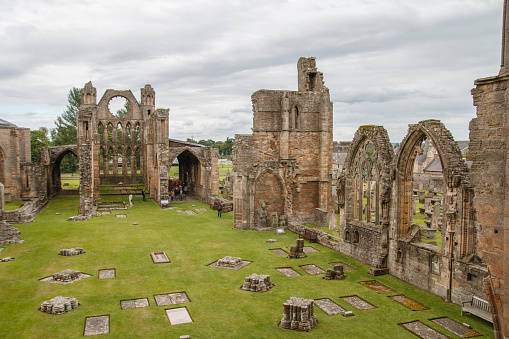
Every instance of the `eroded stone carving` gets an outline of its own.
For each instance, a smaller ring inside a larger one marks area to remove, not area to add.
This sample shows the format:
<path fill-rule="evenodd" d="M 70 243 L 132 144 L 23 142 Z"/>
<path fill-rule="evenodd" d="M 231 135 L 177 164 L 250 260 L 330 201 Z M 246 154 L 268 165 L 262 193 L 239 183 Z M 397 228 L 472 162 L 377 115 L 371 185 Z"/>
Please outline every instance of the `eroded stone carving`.
<path fill-rule="evenodd" d="M 272 288 L 275 285 L 271 282 L 270 275 L 265 275 L 252 273 L 250 276 L 246 277 L 244 282 L 241 288 L 244 290 L 248 291 L 257 292 L 265 292 Z"/>
<path fill-rule="evenodd" d="M 314 313 L 314 300 L 292 297 L 283 305 L 283 316 L 279 325 L 281 328 L 294 330 L 299 331 L 310 331 L 316 327 L 317 321 L 316 317 Z"/>

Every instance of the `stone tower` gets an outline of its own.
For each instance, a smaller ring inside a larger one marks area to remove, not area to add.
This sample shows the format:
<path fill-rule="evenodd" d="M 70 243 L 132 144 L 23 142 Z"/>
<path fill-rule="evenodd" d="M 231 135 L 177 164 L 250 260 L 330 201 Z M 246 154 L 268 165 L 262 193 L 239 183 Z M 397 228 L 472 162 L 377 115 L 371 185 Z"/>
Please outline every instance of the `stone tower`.
<path fill-rule="evenodd" d="M 252 95 L 253 113 L 253 135 L 236 135 L 232 156 L 234 176 L 234 227 L 240 229 L 273 229 L 277 219 L 282 226 L 286 222 L 308 222 L 323 221 L 331 211 L 332 135 L 332 125 L 333 109 L 328 90 L 323 81 L 323 74 L 317 71 L 315 58 L 300 58 L 297 65 L 298 73 L 298 91 L 259 90 Z"/>

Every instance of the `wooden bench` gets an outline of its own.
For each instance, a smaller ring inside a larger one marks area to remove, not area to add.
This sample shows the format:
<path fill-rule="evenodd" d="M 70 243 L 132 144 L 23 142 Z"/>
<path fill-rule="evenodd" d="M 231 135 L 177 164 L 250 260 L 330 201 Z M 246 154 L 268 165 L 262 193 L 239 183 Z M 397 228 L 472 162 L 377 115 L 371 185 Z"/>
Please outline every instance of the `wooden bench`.
<path fill-rule="evenodd" d="M 475 315 L 489 322 L 493 323 L 492 316 L 490 308 L 488 301 L 482 299 L 472 295 L 472 300 L 463 302 L 462 303 L 461 315 L 463 316 L 465 312 Z"/>

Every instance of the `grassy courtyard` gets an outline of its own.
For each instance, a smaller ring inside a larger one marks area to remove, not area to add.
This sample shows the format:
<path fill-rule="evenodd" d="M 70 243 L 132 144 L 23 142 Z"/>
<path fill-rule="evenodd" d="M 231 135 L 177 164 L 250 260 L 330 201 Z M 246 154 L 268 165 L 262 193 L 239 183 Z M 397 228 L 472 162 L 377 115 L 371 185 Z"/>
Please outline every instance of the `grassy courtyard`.
<path fill-rule="evenodd" d="M 75 338 L 83 336 L 85 317 L 110 315 L 110 338 L 176 338 L 186 334 L 196 338 L 417 338 L 397 324 L 417 320 L 452 338 L 459 338 L 428 319 L 446 316 L 461 323 L 466 322 L 487 338 L 493 337 L 492 325 L 471 315 L 461 317 L 459 308 L 390 276 L 373 277 L 367 274 L 369 267 L 318 244 L 309 244 L 319 251 L 303 259 L 290 259 L 273 253 L 268 249 L 285 248 L 295 243 L 297 236 L 291 232 L 278 236 L 271 232 L 238 231 L 232 229 L 232 213 L 224 214 L 222 219 L 204 203 L 181 203 L 172 205 L 184 210 L 207 208 L 208 212 L 189 215 L 172 210 L 161 210 L 152 200 L 84 222 L 68 222 L 67 218 L 77 213 L 78 196 L 61 196 L 37 216 L 34 223 L 16 225 L 26 243 L 1 246 L 5 248 L 0 257 L 16 257 L 14 261 L 0 264 L 0 338 Z M 292 296 L 315 299 L 328 298 L 347 310 L 354 312 L 355 316 L 328 315 L 315 307 L 318 325 L 311 333 L 303 333 L 280 329 L 277 325 L 282 317 L 283 303 Z M 322 275 L 308 275 L 298 266 L 312 263 L 325 270 L 330 267 L 329 263 L 340 261 L 357 268 L 346 272 L 347 278 L 341 281 L 325 281 Z M 37 311 L 41 303 L 60 295 L 79 299 L 80 307 L 62 315 L 51 315 Z M 269 274 L 276 287 L 265 293 L 246 292 L 240 289 L 245 277 L 252 273 Z M 61 285 L 38 281 L 64 269 L 78 270 L 93 276 L 67 285 Z M 157 307 L 153 295 L 184 291 L 189 295 L 190 303 Z M 227 255 L 240 257 L 253 263 L 237 271 L 206 266 Z M 165 309 L 186 306 L 194 322 L 171 326 L 166 318 Z M 430 309 L 414 312 L 387 297 L 402 293 Z M 357 282 L 375 279 L 397 292 L 380 295 Z M 339 297 L 357 295 L 377 308 L 359 311 Z M 148 298 L 150 307 L 121 310 L 120 300 Z M 72 257 L 58 256 L 59 249 L 83 247 L 87 253 Z M 150 252 L 165 251 L 172 263 L 153 264 Z M 98 270 L 116 268 L 116 279 L 98 279 Z M 275 267 L 292 267 L 302 276 L 284 277 Z M 268 238 L 276 238 L 279 243 L 266 243 Z M 127 218 L 116 218 L 114 214 L 127 214 Z"/>

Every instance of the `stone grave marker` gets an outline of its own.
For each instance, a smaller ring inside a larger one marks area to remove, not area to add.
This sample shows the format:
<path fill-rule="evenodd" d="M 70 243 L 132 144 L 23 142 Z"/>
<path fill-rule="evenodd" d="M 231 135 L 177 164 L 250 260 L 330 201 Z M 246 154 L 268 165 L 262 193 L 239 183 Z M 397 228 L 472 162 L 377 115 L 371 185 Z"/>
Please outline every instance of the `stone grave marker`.
<path fill-rule="evenodd" d="M 73 298 L 58 296 L 48 301 L 44 301 L 39 309 L 40 311 L 51 314 L 59 315 L 67 312 L 78 307 L 79 305 L 77 298 Z"/>
<path fill-rule="evenodd" d="M 275 254 L 283 256 L 287 256 L 288 254 L 288 252 L 287 252 L 281 248 L 277 248 L 275 249 L 271 249 L 269 250 Z"/>
<path fill-rule="evenodd" d="M 469 338 L 477 336 L 481 336 L 481 334 L 473 330 L 468 326 L 459 323 L 454 320 L 447 317 L 443 317 L 441 318 L 429 319 L 434 323 L 442 327 L 448 331 L 462 338 Z"/>
<path fill-rule="evenodd" d="M 98 270 L 98 279 L 109 279 L 116 278 L 116 269 L 112 268 L 114 269 L 104 269 Z"/>
<path fill-rule="evenodd" d="M 125 214 L 116 214 L 115 216 L 118 218 L 125 218 L 128 216 Z"/>
<path fill-rule="evenodd" d="M 109 332 L 109 315 L 102 315 L 104 316 L 100 316 L 88 317 L 85 319 L 84 336 L 88 336 L 104 334 L 108 334 Z"/>
<path fill-rule="evenodd" d="M 40 281 L 53 283 L 57 283 L 62 285 L 66 285 L 87 278 L 91 276 L 90 274 L 83 273 L 79 271 L 69 270 L 71 269 L 67 269 L 53 274 L 52 276 L 41 279 L 40 280 Z"/>
<path fill-rule="evenodd" d="M 154 299 L 158 307 L 159 306 L 165 306 L 172 305 L 176 304 L 189 303 L 190 301 L 186 293 L 184 292 L 174 292 L 172 293 L 157 295 L 154 296 Z"/>
<path fill-rule="evenodd" d="M 397 302 L 413 311 L 418 311 L 425 310 L 429 309 L 429 308 L 404 295 L 398 295 L 394 296 L 389 296 L 389 298 Z"/>
<path fill-rule="evenodd" d="M 320 309 L 328 315 L 335 315 L 340 314 L 345 312 L 345 309 L 343 308 L 333 301 L 327 298 L 323 298 L 325 299 L 316 299 L 314 303 Z"/>
<path fill-rule="evenodd" d="M 315 275 L 324 274 L 325 272 L 324 270 L 317 266 L 313 264 L 306 264 L 308 265 L 303 265 L 299 266 L 303 271 L 310 275 Z"/>
<path fill-rule="evenodd" d="M 141 308 L 150 306 L 148 299 L 149 298 L 138 298 L 140 299 L 123 300 L 120 302 L 121 308 L 122 309 L 137 308 Z"/>
<path fill-rule="evenodd" d="M 245 278 L 244 282 L 240 289 L 253 292 L 266 292 L 270 290 L 274 285 L 271 280 L 269 275 L 262 275 L 253 273 L 249 276 Z"/>
<path fill-rule="evenodd" d="M 350 296 L 342 297 L 340 298 L 352 306 L 359 310 L 367 310 L 376 308 L 377 307 L 373 305 L 361 298 L 361 297 L 354 295 L 355 296 Z"/>
<path fill-rule="evenodd" d="M 399 325 L 408 331 L 412 333 L 420 338 L 427 339 L 449 339 L 448 337 L 435 330 L 421 322 L 417 320 L 418 321 L 414 321 L 406 323 L 400 323 Z"/>
<path fill-rule="evenodd" d="M 150 255 L 152 259 L 154 264 L 165 263 L 170 263 L 170 261 L 165 252 L 152 252 Z"/>
<path fill-rule="evenodd" d="M 165 311 L 169 321 L 170 325 L 176 325 L 186 323 L 192 323 L 193 321 L 186 307 L 182 307 L 180 308 L 169 309 L 165 310 Z"/>
<path fill-rule="evenodd" d="M 241 258 L 237 257 L 226 256 L 222 258 L 208 265 L 208 266 L 213 267 L 230 269 L 234 270 L 238 270 L 246 266 L 252 262 L 250 261 L 242 260 Z"/>
<path fill-rule="evenodd" d="M 292 268 L 290 267 L 281 267 L 275 269 L 280 272 L 282 274 L 287 277 L 301 276 L 301 274 L 300 274 Z"/>
<path fill-rule="evenodd" d="M 396 292 L 396 291 L 375 280 L 372 280 L 368 281 L 364 281 L 358 282 L 362 285 L 374 291 L 379 294 L 383 294 Z"/>

